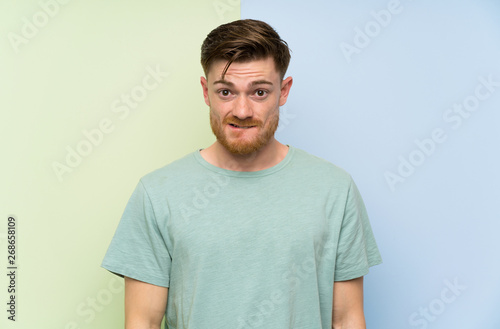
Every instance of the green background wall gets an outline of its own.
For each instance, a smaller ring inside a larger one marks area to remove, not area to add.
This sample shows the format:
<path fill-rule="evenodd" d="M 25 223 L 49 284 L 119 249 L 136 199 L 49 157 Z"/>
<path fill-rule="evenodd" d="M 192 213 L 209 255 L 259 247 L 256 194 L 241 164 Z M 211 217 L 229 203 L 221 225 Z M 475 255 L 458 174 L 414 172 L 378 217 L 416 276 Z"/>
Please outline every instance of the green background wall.
<path fill-rule="evenodd" d="M 208 112 L 203 100 L 199 81 L 202 71 L 199 62 L 200 45 L 208 32 L 219 24 L 240 18 L 239 1 L 86 1 L 26 0 L 21 2 L 5 1 L 0 2 L 0 126 L 1 138 L 0 239 L 2 271 L 7 272 L 7 217 L 14 216 L 17 221 L 17 243 L 16 322 L 8 321 L 6 311 L 8 276 L 1 275 L 0 285 L 2 310 L 1 328 L 42 328 L 59 329 L 94 328 L 123 328 L 123 281 L 101 268 L 100 264 L 129 196 L 141 176 L 199 148 L 208 146 L 213 140 L 208 121 Z"/>

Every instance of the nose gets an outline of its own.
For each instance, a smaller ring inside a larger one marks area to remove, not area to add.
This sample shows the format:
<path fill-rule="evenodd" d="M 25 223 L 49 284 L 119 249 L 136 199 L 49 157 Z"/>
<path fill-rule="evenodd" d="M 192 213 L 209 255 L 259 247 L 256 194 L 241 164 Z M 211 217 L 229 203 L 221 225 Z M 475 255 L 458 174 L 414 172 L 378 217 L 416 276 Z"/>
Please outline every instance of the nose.
<path fill-rule="evenodd" d="M 242 95 L 240 95 L 235 103 L 235 107 L 233 109 L 233 115 L 239 119 L 244 120 L 253 116 L 253 112 L 251 102 L 246 96 Z"/>

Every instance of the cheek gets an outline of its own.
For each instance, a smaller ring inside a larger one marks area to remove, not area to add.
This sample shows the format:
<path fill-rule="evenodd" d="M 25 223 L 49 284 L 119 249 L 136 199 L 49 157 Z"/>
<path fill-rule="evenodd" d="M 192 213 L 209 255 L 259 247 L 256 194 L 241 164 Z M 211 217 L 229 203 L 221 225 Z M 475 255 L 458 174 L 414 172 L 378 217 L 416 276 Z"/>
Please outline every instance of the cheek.
<path fill-rule="evenodd" d="M 217 116 L 223 119 L 224 118 L 230 114 L 231 114 L 232 110 L 232 106 L 231 102 L 227 102 L 214 100 L 212 99 L 212 103 L 211 110 L 212 108 L 217 115 Z"/>
<path fill-rule="evenodd" d="M 274 121 L 278 116 L 279 118 L 279 108 L 277 107 L 273 107 L 267 111 L 267 115 L 264 119 L 266 123 Z"/>
<path fill-rule="evenodd" d="M 219 120 L 220 116 L 218 112 L 211 106 L 210 109 L 210 116 L 212 119 Z"/>
<path fill-rule="evenodd" d="M 227 111 L 223 108 L 220 107 L 219 104 L 212 102 L 212 106 L 210 106 L 211 119 L 212 118 L 220 123 L 224 122 L 223 121 L 227 116 Z"/>

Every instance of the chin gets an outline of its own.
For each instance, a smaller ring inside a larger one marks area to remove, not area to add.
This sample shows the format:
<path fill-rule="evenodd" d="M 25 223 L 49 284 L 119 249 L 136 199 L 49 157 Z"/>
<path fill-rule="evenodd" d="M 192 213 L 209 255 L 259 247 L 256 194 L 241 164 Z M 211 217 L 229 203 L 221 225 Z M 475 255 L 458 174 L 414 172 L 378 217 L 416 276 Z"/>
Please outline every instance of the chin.
<path fill-rule="evenodd" d="M 228 142 L 226 139 L 218 142 L 228 151 L 233 154 L 238 155 L 248 155 L 263 149 L 267 145 L 268 145 L 271 139 L 260 139 L 249 142 Z"/>

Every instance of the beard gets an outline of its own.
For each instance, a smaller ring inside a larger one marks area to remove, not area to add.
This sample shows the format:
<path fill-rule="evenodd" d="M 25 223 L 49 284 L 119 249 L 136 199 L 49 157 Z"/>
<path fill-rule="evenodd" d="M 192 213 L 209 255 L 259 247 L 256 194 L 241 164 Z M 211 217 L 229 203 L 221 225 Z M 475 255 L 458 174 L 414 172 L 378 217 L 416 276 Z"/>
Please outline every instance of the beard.
<path fill-rule="evenodd" d="M 218 142 L 227 150 L 231 153 L 237 155 L 247 155 L 257 151 L 269 143 L 269 141 L 273 138 L 278 126 L 279 120 L 279 110 L 271 117 L 269 119 L 265 127 L 264 123 L 258 120 L 250 119 L 241 120 L 233 116 L 226 117 L 221 123 L 220 119 L 213 112 L 210 108 L 210 122 L 212 130 Z M 233 124 L 239 126 L 256 126 L 248 129 L 259 129 L 258 135 L 251 138 L 237 137 L 238 132 L 235 132 L 236 137 L 228 137 L 223 128 L 229 124 Z"/>

